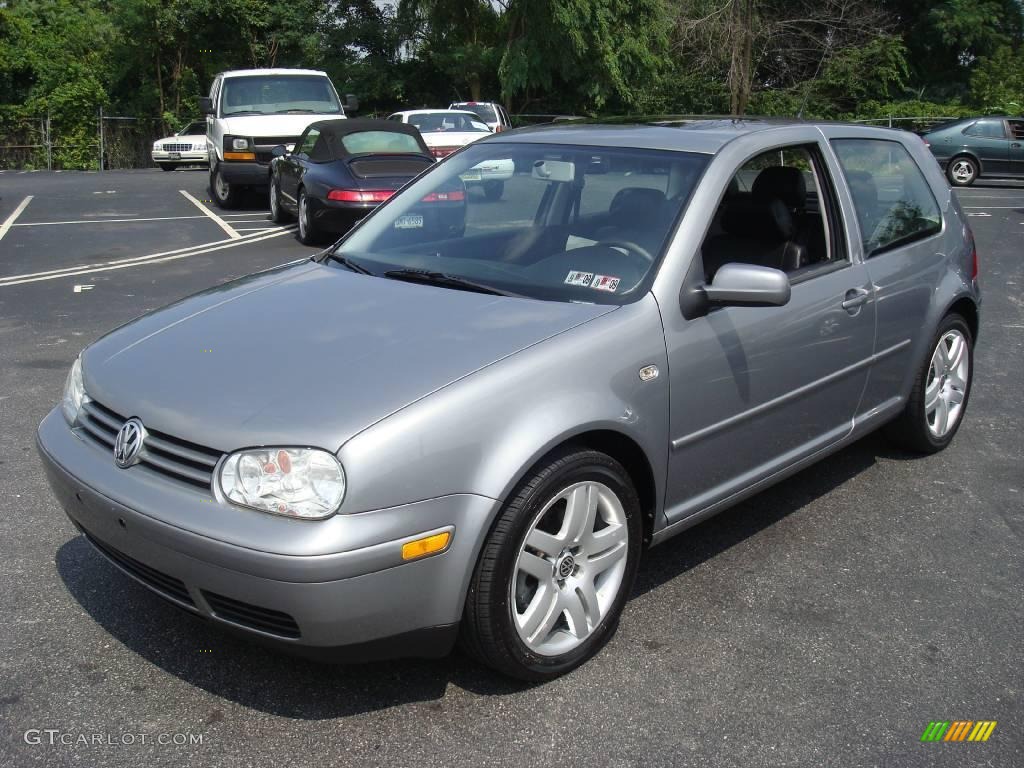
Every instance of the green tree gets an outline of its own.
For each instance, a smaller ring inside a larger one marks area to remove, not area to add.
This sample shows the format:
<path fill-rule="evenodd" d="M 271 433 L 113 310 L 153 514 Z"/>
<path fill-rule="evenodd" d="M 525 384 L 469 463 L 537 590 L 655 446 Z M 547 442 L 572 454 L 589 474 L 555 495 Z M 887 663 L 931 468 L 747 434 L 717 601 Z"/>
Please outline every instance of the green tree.
<path fill-rule="evenodd" d="M 1002 46 L 992 56 L 980 58 L 972 74 L 970 82 L 972 100 L 982 112 L 993 113 L 1024 114 L 1024 54 L 1020 49 L 1016 52 L 1008 46 Z"/>

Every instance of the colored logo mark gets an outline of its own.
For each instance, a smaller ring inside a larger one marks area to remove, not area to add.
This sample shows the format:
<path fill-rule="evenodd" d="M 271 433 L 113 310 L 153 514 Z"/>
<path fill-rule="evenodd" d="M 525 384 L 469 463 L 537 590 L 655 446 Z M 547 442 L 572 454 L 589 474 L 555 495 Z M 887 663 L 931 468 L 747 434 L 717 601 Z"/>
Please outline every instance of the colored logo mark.
<path fill-rule="evenodd" d="M 998 721 L 930 721 L 923 733 L 920 740 L 924 742 L 952 741 L 959 742 L 965 741 L 978 742 L 988 741 Z"/>

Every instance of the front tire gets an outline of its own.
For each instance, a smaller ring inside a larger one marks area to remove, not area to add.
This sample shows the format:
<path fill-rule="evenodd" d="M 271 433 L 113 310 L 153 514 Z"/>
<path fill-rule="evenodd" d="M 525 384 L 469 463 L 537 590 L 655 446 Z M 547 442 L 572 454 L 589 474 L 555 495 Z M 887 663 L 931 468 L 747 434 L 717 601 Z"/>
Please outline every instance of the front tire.
<path fill-rule="evenodd" d="M 232 209 L 237 207 L 240 194 L 240 192 L 237 186 L 229 183 L 224 178 L 219 164 L 216 164 L 211 171 L 210 176 L 210 186 L 212 197 L 218 206 L 223 209 Z"/>
<path fill-rule="evenodd" d="M 973 339 L 968 325 L 959 314 L 949 314 L 940 324 L 930 346 L 931 353 L 920 369 L 909 399 L 903 413 L 886 428 L 886 434 L 893 442 L 912 451 L 926 454 L 935 453 L 947 447 L 961 425 L 970 394 L 973 372 Z"/>
<path fill-rule="evenodd" d="M 953 158 L 949 163 L 947 169 L 947 177 L 952 185 L 957 186 L 971 186 L 978 177 L 979 170 L 977 162 L 970 157 L 966 156 L 959 156 Z"/>
<path fill-rule="evenodd" d="M 595 655 L 614 633 L 635 578 L 641 551 L 642 524 L 639 500 L 628 474 L 618 462 L 602 453 L 579 447 L 548 456 L 539 470 L 522 482 L 500 513 L 484 545 L 468 591 L 460 639 L 465 650 L 490 667 L 513 678 L 530 681 L 550 680 L 571 670 Z"/>

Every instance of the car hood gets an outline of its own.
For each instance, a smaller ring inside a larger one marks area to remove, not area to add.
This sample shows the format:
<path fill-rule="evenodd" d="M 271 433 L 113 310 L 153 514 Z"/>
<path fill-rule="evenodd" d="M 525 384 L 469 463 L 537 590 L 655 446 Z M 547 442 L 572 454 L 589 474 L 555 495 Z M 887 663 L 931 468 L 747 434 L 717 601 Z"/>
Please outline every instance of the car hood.
<path fill-rule="evenodd" d="M 251 115 L 223 118 L 224 134 L 245 137 L 277 137 L 292 136 L 297 137 L 312 123 L 320 120 L 335 119 L 344 119 L 344 115 L 332 114 L 327 115 L 319 114 L 286 114 L 282 115 Z"/>
<path fill-rule="evenodd" d="M 543 340 L 615 309 L 611 306 L 551 302 L 489 295 L 359 275 L 340 267 L 306 261 L 261 273 L 208 290 L 132 321 L 97 341 L 83 353 L 83 370 L 87 395 L 125 417 L 138 416 L 148 428 L 224 452 L 255 445 L 306 445 L 334 451 L 354 435 L 396 411 L 454 381 Z"/>

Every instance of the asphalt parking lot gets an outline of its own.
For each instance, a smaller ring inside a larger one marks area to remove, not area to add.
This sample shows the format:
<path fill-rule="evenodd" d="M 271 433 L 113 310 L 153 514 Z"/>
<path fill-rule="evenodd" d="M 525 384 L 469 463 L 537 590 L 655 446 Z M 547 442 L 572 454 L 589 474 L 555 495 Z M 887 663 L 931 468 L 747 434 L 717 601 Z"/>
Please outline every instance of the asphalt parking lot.
<path fill-rule="evenodd" d="M 80 349 L 120 323 L 203 288 L 312 253 L 289 229 L 272 226 L 260 197 L 228 216 L 212 208 L 204 172 L 0 173 L 0 328 L 0 495 L 5 499 L 0 564 L 0 765 L 323 765 L 906 766 L 1024 766 L 1024 551 L 1024 186 L 980 185 L 960 193 L 977 237 L 984 298 L 974 386 L 965 424 L 949 451 L 925 459 L 904 455 L 875 435 L 649 552 L 616 638 L 591 664 L 542 687 L 509 683 L 457 653 L 446 659 L 328 668 L 266 651 L 176 610 L 124 576 L 92 550 L 60 511 L 46 484 L 34 446 L 35 426 L 60 397 L 66 372 Z M 922 732 L 932 720 L 997 720 L 998 725 L 986 743 L 920 743 Z"/>

